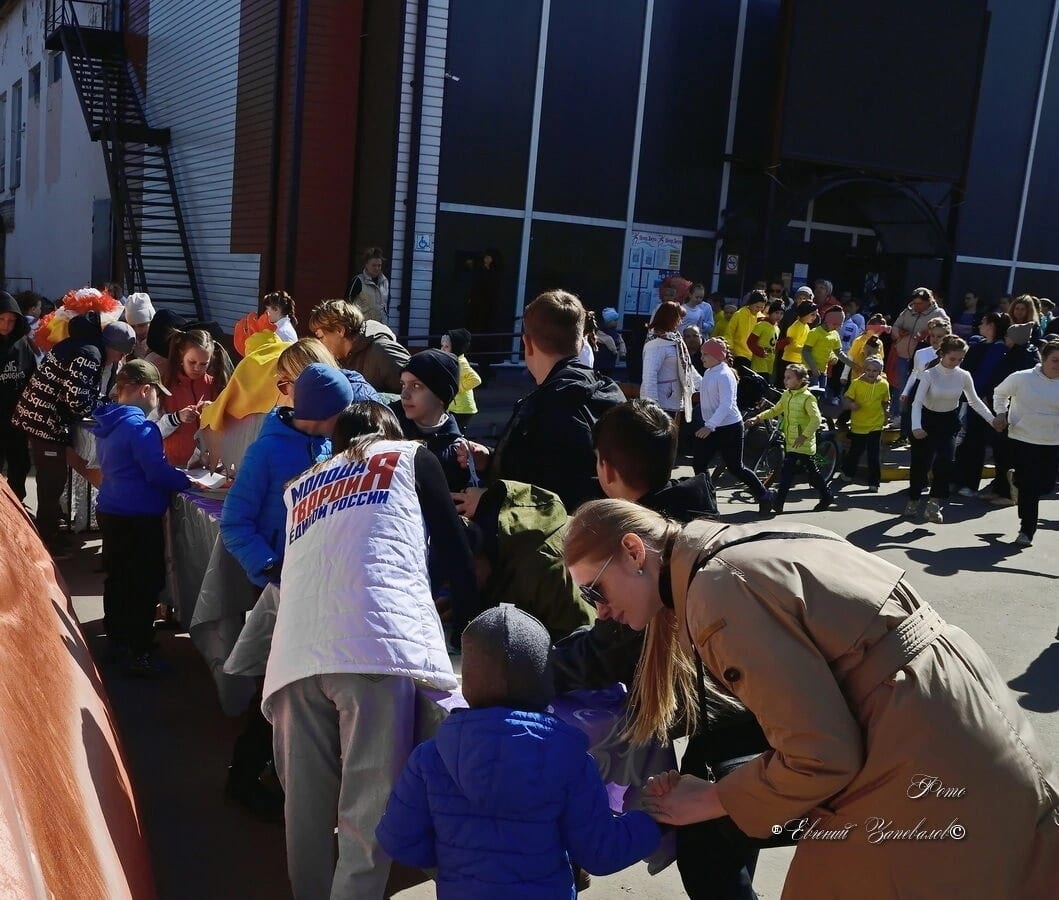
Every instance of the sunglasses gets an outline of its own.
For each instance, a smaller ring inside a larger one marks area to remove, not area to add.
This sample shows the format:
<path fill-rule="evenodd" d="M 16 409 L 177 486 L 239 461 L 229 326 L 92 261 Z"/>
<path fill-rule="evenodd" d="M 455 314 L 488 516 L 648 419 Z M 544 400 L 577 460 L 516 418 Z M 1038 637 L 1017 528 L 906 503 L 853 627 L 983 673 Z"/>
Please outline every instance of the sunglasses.
<path fill-rule="evenodd" d="M 607 604 L 606 599 L 597 587 L 597 585 L 607 568 L 613 560 L 615 555 L 613 554 L 603 565 L 595 577 L 589 585 L 578 585 L 582 599 L 586 602 L 597 608 Z"/>

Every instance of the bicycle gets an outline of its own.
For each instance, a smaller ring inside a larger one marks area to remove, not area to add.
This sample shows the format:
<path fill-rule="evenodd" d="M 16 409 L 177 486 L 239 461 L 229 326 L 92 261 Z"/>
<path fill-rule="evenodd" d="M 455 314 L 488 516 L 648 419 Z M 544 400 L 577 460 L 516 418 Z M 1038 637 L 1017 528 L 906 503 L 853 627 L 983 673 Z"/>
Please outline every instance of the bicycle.
<path fill-rule="evenodd" d="M 785 439 L 778 419 L 762 421 L 758 424 L 771 430 L 768 441 L 752 469 L 765 486 L 769 488 L 778 481 L 779 476 L 786 453 Z M 839 448 L 834 428 L 822 422 L 816 434 L 816 452 L 812 455 L 825 482 L 830 482 L 837 470 L 839 459 Z"/>

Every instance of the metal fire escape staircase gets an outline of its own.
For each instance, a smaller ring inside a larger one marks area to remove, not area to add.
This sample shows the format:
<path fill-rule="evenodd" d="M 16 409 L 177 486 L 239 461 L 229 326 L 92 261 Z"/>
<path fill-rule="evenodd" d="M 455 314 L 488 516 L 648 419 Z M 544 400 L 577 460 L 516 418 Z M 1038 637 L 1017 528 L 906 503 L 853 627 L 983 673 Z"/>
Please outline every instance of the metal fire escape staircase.
<path fill-rule="evenodd" d="M 125 263 L 124 284 L 125 290 L 149 292 L 156 307 L 170 309 L 190 319 L 203 321 L 208 317 L 196 276 L 169 152 L 170 129 L 151 127 L 147 122 L 136 79 L 127 60 L 122 33 L 110 27 L 111 3 L 52 0 L 46 11 L 46 48 L 65 54 L 91 139 L 102 147 L 115 215 L 120 218 L 120 236 Z M 86 25 L 78 21 L 78 9 L 85 18 Z"/>

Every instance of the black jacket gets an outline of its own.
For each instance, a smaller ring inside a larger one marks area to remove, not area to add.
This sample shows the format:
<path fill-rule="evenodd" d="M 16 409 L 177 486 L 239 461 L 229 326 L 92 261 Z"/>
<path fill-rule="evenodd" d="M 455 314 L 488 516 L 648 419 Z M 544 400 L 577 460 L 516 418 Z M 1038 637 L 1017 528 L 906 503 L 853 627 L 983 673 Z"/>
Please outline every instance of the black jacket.
<path fill-rule="evenodd" d="M 8 336 L 0 336 L 0 427 L 7 427 L 9 423 L 17 403 L 36 366 L 36 360 L 26 338 L 29 330 L 28 324 L 17 303 L 9 293 L 0 290 L 0 314 L 13 313 L 16 317 L 14 328 Z"/>
<path fill-rule="evenodd" d="M 436 432 L 422 432 L 417 425 L 405 415 L 400 399 L 390 403 L 390 408 L 400 424 L 405 438 L 423 442 L 427 449 L 439 460 L 450 491 L 463 491 L 468 485 L 468 471 L 460 466 L 457 460 L 456 451 L 458 443 L 463 437 L 455 418 L 450 414 L 445 423 Z"/>
<path fill-rule="evenodd" d="M 71 319 L 68 338 L 55 345 L 32 376 L 16 406 L 12 421 L 15 427 L 38 439 L 62 443 L 70 443 L 69 426 L 90 415 L 98 400 L 103 353 L 99 316 L 94 311 Z"/>
<path fill-rule="evenodd" d="M 582 502 L 599 497 L 592 433 L 593 426 L 605 411 L 625 401 L 622 391 L 611 378 L 598 375 L 573 356 L 559 361 L 541 384 L 531 393 L 516 404 L 513 414 L 500 438 L 488 472 L 490 481 L 503 480 L 518 481 L 542 487 L 559 495 L 568 511 L 573 512 Z"/>

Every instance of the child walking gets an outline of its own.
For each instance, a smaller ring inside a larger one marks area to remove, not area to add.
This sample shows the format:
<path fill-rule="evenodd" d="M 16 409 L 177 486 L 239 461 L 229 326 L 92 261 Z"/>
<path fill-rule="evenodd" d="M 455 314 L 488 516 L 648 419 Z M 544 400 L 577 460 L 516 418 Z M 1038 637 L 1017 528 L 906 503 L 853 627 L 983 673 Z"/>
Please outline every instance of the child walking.
<path fill-rule="evenodd" d="M 960 427 L 958 408 L 961 398 L 965 398 L 971 408 L 992 425 L 996 417 L 976 392 L 971 374 L 960 366 L 968 348 L 967 343 L 957 336 L 950 335 L 941 339 L 937 349 L 937 358 L 926 369 L 919 382 L 913 402 L 911 416 L 912 437 L 909 497 L 904 513 L 906 517 L 918 516 L 921 497 L 930 476 L 930 491 L 924 514 L 927 521 L 938 524 L 943 522 L 942 502 L 949 497 L 955 450 L 956 436 Z"/>
<path fill-rule="evenodd" d="M 889 384 L 882 374 L 884 363 L 881 357 L 872 356 L 864 359 L 862 374 L 851 382 L 845 394 L 844 408 L 851 411 L 850 426 L 850 445 L 845 455 L 839 477 L 846 482 L 854 480 L 862 454 L 867 451 L 867 480 L 870 491 L 878 491 L 881 480 L 881 466 L 880 459 L 882 431 L 885 425 L 889 408 Z"/>
<path fill-rule="evenodd" d="M 468 329 L 459 328 L 451 330 L 441 338 L 441 349 L 456 356 L 459 369 L 459 388 L 448 409 L 455 419 L 462 434 L 466 432 L 467 425 L 478 411 L 474 392 L 482 383 L 482 379 L 471 365 L 466 356 L 471 346 L 472 336 Z"/>
<path fill-rule="evenodd" d="M 106 632 L 116 659 L 124 663 L 127 674 L 146 676 L 157 671 L 150 654 L 153 639 L 153 621 L 157 597 L 165 582 L 163 519 L 172 493 L 184 490 L 192 485 L 186 474 L 170 466 L 165 460 L 160 431 L 147 415 L 157 406 L 160 394 L 169 394 L 155 365 L 136 358 L 126 363 L 116 377 L 117 402 L 97 409 L 91 429 L 97 440 L 99 461 L 103 477 L 97 503 L 97 517 L 102 535 L 102 553 L 104 573 L 104 616 Z"/>
<path fill-rule="evenodd" d="M 660 840 L 660 829 L 640 810 L 613 817 L 609 807 L 607 793 L 582 732 L 545 712 L 554 694 L 548 631 L 534 618 L 507 603 L 480 614 L 463 633 L 462 691 L 471 708 L 455 712 L 440 726 L 437 736 L 416 748 L 395 787 L 375 836 L 388 854 L 406 865 L 437 869 L 437 896 L 442 900 L 493 900 L 498 897 L 575 898 L 572 863 L 600 876 L 618 871 L 651 854 Z"/>
<path fill-rule="evenodd" d="M 793 364 L 786 367 L 783 379 L 785 391 L 775 405 L 750 419 L 746 424 L 751 427 L 761 421 L 781 416 L 786 451 L 772 509 L 776 514 L 782 513 L 785 501 L 797 470 L 803 470 L 809 482 L 817 491 L 820 499 L 813 511 L 824 510 L 833 504 L 834 498 L 820 472 L 814 458 L 816 450 L 816 434 L 821 422 L 821 416 L 816 398 L 809 390 L 809 374 L 805 365 Z"/>

